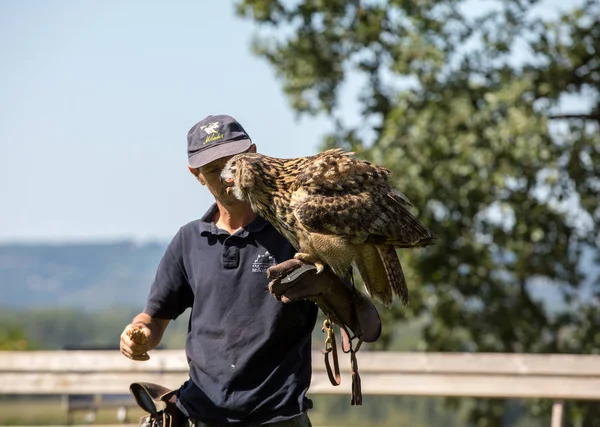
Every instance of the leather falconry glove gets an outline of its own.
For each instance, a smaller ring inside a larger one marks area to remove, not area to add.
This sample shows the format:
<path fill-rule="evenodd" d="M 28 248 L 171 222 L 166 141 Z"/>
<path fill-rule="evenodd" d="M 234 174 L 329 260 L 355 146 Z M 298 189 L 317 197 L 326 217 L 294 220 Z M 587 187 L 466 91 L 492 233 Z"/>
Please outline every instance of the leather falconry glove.
<path fill-rule="evenodd" d="M 344 352 L 351 354 L 352 382 L 352 405 L 362 405 L 361 385 L 357 362 L 355 354 L 359 349 L 362 342 L 375 342 L 381 335 L 381 321 L 377 310 L 369 298 L 357 289 L 352 284 L 341 279 L 328 268 L 317 275 L 315 265 L 305 263 L 296 259 L 291 259 L 271 267 L 266 271 L 269 279 L 269 290 L 277 299 L 285 303 L 301 300 L 309 300 L 315 302 L 326 317 L 322 331 L 327 333 L 324 352 L 326 369 L 331 383 L 335 386 L 341 383 L 335 338 L 333 326 L 337 325 L 341 331 L 343 342 L 342 348 Z M 332 369 L 328 359 L 331 352 L 334 368 Z M 353 347 L 354 338 L 359 342 Z"/>

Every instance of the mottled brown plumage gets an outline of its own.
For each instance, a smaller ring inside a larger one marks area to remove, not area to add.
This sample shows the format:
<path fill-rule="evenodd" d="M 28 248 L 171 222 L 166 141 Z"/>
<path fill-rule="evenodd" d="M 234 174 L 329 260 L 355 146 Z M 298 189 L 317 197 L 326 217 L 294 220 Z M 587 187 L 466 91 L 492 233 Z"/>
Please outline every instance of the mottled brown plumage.
<path fill-rule="evenodd" d="M 370 295 L 387 306 L 391 305 L 393 292 L 406 304 L 408 300 L 408 292 L 403 272 L 395 248 L 410 248 L 431 245 L 435 235 L 409 212 L 411 204 L 406 196 L 389 184 L 389 169 L 353 158 L 353 154 L 340 149 L 334 149 L 313 156 L 289 159 L 274 158 L 254 153 L 245 153 L 234 156 L 226 165 L 221 176 L 238 199 L 249 202 L 253 210 L 271 223 L 298 251 L 296 258 L 316 264 L 320 268 L 326 263 L 339 277 L 345 277 L 354 262 Z"/>

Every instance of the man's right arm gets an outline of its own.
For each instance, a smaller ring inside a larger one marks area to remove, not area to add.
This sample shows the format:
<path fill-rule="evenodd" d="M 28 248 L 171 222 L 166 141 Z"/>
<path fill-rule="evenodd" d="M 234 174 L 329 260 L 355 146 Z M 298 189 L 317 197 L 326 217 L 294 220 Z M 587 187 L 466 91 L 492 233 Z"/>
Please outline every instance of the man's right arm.
<path fill-rule="evenodd" d="M 194 295 L 190 286 L 184 264 L 182 236 L 183 229 L 182 227 L 169 244 L 158 266 L 155 278 L 153 282 L 143 311 L 134 318 L 130 324 L 126 326 L 120 338 L 120 350 L 123 355 L 134 360 L 149 360 L 147 352 L 158 345 L 171 319 L 175 319 L 191 305 L 194 299 Z M 146 338 L 145 343 L 135 342 L 131 339 L 130 334 L 135 327 L 141 329 Z"/>
<path fill-rule="evenodd" d="M 166 329 L 171 319 L 166 319 L 153 317 L 146 313 L 140 313 L 132 320 L 131 324 L 126 326 L 120 338 L 120 350 L 123 355 L 133 360 L 144 361 L 149 359 L 148 351 L 154 348 L 159 344 Z M 134 342 L 130 337 L 130 332 L 135 328 L 141 328 L 146 338 L 146 342 L 143 344 Z"/>

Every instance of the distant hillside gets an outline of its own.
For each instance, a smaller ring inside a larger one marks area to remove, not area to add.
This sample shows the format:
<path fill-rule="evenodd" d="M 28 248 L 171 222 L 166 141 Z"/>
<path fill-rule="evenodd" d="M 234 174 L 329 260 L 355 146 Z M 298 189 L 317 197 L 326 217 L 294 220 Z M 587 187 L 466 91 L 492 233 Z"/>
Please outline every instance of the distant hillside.
<path fill-rule="evenodd" d="M 152 243 L 140 245 L 126 241 L 113 243 L 49 244 L 8 244 L 0 245 L 0 306 L 16 308 L 47 307 L 75 307 L 87 310 L 103 309 L 110 306 L 141 307 L 145 300 L 159 261 L 165 251 L 167 243 Z"/>
<path fill-rule="evenodd" d="M 116 307 L 141 309 L 144 303 L 157 268 L 168 242 L 157 242 L 138 245 L 129 241 L 111 243 L 47 244 L 0 244 L 0 307 L 21 308 L 59 307 L 95 310 Z M 580 258 L 580 267 L 583 277 L 578 294 L 586 300 L 592 296 L 600 270 L 596 258 L 598 251 L 594 248 L 588 248 Z M 534 297 L 542 299 L 551 310 L 563 305 L 563 298 L 556 285 L 543 278 L 532 278 L 529 284 Z"/>

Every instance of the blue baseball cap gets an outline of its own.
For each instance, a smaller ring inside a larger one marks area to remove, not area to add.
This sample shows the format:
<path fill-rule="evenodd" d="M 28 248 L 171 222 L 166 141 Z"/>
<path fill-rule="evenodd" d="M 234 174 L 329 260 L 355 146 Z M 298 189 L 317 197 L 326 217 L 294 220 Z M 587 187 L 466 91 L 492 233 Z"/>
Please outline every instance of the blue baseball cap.
<path fill-rule="evenodd" d="M 249 136 L 244 129 L 233 117 L 226 115 L 210 115 L 193 126 L 188 132 L 187 139 L 188 163 L 190 167 L 197 168 L 201 167 L 215 160 L 243 152 L 250 148 L 252 142 Z"/>

